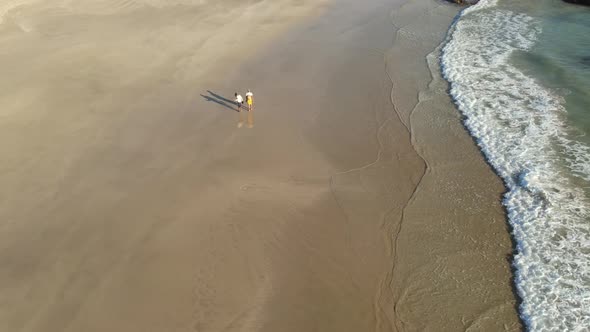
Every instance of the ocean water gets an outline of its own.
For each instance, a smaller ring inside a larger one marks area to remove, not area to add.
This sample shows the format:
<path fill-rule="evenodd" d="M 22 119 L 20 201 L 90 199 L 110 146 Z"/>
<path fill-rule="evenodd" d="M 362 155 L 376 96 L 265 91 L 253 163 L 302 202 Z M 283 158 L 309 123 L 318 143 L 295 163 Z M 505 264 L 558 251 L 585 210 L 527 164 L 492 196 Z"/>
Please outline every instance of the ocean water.
<path fill-rule="evenodd" d="M 464 124 L 475 139 L 488 161 L 505 183 L 507 190 L 503 200 L 517 245 L 514 260 L 516 287 L 521 298 L 520 315 L 530 331 L 590 331 L 590 8 L 568 4 L 558 0 L 482 0 L 479 4 L 463 11 L 452 27 L 442 55 L 443 74 L 452 86 L 450 92 L 464 118 Z"/>

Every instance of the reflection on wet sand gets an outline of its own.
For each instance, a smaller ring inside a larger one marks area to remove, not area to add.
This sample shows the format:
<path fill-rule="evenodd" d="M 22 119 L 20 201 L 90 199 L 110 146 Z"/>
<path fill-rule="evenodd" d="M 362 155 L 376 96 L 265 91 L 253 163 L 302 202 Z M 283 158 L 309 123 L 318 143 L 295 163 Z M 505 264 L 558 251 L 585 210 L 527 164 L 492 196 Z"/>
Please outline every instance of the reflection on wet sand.
<path fill-rule="evenodd" d="M 253 117 L 253 110 L 251 111 L 245 110 L 241 110 L 243 111 L 239 111 L 239 117 L 238 128 L 241 128 L 245 122 L 245 119 L 247 122 L 247 127 L 249 128 L 253 128 L 254 124 Z"/>

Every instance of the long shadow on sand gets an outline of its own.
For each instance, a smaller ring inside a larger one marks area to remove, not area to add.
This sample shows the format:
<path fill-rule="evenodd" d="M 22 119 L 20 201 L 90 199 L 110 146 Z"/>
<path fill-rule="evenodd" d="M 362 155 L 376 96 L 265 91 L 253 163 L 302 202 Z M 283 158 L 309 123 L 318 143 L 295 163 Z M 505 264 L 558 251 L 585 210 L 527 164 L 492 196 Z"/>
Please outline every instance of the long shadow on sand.
<path fill-rule="evenodd" d="M 233 101 L 213 92 L 209 90 L 206 91 L 210 94 L 208 95 L 201 94 L 202 97 L 208 101 L 214 102 L 220 105 L 230 109 L 237 112 L 236 103 Z"/>

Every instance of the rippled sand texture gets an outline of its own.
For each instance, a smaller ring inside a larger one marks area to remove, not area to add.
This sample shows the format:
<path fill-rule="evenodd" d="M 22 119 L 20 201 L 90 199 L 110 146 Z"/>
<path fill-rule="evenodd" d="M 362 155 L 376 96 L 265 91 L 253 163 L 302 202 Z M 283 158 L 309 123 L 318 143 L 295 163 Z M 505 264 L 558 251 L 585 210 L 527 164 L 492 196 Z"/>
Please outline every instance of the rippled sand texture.
<path fill-rule="evenodd" d="M 446 22 L 456 13 L 447 6 L 433 6 L 427 2 L 412 1 L 393 14 L 393 21 L 397 29 L 394 47 L 388 55 L 388 70 L 394 82 L 392 98 L 403 121 L 410 131 L 413 145 L 426 167 L 413 195 L 404 209 L 402 222 L 395 243 L 395 259 L 391 285 L 395 310 L 394 317 L 398 330 L 421 331 L 521 331 L 522 325 L 517 314 L 510 270 L 512 246 L 507 227 L 507 221 L 500 202 L 504 188 L 500 180 L 484 162 L 479 151 L 460 123 L 460 117 L 447 95 L 448 85 L 440 75 L 440 49 L 432 49 L 444 35 L 432 28 L 438 25 L 433 22 Z M 421 20 L 413 19 L 415 12 L 421 13 Z M 428 67 L 423 63 L 426 56 Z"/>
<path fill-rule="evenodd" d="M 498 199 L 501 187 L 461 127 L 439 77 L 427 88 L 431 76 L 424 57 L 436 48 L 457 10 L 432 1 L 349 0 L 183 1 L 71 1 L 0 1 L 0 61 L 0 331 L 201 331 L 345 331 L 484 330 L 496 331 L 500 321 L 509 329 L 517 327 L 505 258 L 511 249 Z M 231 104 L 233 93 L 251 88 L 255 95 L 254 128 L 236 126 L 242 118 Z"/>

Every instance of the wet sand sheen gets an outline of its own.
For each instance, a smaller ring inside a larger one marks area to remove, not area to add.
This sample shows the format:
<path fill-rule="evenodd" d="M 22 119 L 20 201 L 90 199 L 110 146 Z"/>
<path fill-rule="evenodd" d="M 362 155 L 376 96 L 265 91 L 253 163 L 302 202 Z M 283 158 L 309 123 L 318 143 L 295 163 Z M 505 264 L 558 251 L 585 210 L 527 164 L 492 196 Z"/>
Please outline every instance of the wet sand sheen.
<path fill-rule="evenodd" d="M 517 314 L 517 304 L 513 294 L 510 266 L 512 247 L 505 215 L 500 201 L 504 188 L 500 180 L 483 160 L 478 149 L 461 124 L 460 115 L 453 106 L 447 92 L 449 88 L 440 73 L 440 48 L 432 49 L 445 35 L 430 28 L 438 24 L 424 25 L 411 19 L 411 13 L 426 12 L 428 22 L 446 22 L 455 12 L 447 7 L 436 7 L 423 2 L 413 2 L 394 14 L 394 23 L 399 28 L 393 48 L 387 59 L 390 74 L 394 82 L 399 82 L 400 89 L 393 88 L 392 100 L 411 132 L 413 147 L 427 165 L 424 174 L 412 197 L 404 208 L 398 235 L 395 242 L 394 266 L 391 287 L 396 310 L 394 316 L 399 330 L 435 330 L 520 331 L 523 326 Z M 415 99 L 407 104 L 406 89 L 419 91 Z M 400 71 L 394 69 L 399 67 L 413 70 Z M 416 35 L 423 37 L 417 43 Z M 415 74 L 408 78 L 408 72 Z M 426 56 L 427 66 L 423 64 Z"/>
<path fill-rule="evenodd" d="M 10 73 L 0 79 L 1 196 L 0 215 L 0 331 L 394 331 L 475 329 L 479 330 L 518 329 L 505 256 L 511 249 L 498 199 L 502 188 L 462 129 L 437 72 L 436 57 L 430 56 L 431 72 L 424 59 L 439 43 L 458 8 L 431 1 L 255 1 L 148 1 L 106 2 L 87 0 L 62 9 L 35 4 L 8 11 L 0 28 L 1 61 Z M 255 92 L 254 128 L 236 127 L 245 117 L 232 108 L 233 93 L 250 88 Z"/>

